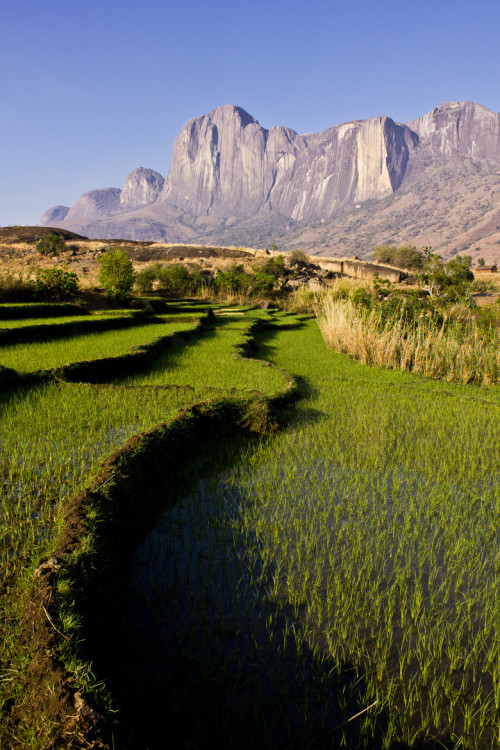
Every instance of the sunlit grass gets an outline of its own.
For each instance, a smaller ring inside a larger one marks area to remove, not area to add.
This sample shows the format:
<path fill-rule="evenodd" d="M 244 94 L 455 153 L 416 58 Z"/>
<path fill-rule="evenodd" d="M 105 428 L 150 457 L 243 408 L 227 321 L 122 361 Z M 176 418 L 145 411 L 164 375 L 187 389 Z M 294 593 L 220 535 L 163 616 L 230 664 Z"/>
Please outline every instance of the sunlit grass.
<path fill-rule="evenodd" d="M 122 310 L 106 313 L 98 312 L 87 315 L 66 316 L 62 316 L 42 318 L 27 318 L 3 320 L 0 319 L 0 331 L 4 329 L 19 329 L 36 326 L 57 325 L 68 323 L 83 323 L 87 324 L 96 320 L 115 320 L 118 318 L 129 318 L 132 314 L 130 310 Z"/>
<path fill-rule="evenodd" d="M 139 325 L 129 328 L 89 334 L 48 341 L 6 346 L 0 348 L 0 365 L 14 369 L 20 372 L 30 372 L 55 368 L 68 363 L 117 356 L 127 353 L 134 347 L 149 344 L 159 338 L 174 332 L 192 329 L 196 323 L 189 320 L 171 320 L 164 318 L 162 322 Z"/>
<path fill-rule="evenodd" d="M 326 343 L 339 351 L 349 353 L 366 365 L 381 365 L 414 372 L 428 377 L 468 383 L 500 384 L 500 329 L 491 329 L 488 336 L 484 335 L 471 315 L 468 323 L 448 323 L 440 325 L 422 321 L 418 325 L 406 323 L 401 317 L 391 320 L 381 327 L 375 310 L 368 314 L 348 300 L 336 299 L 326 296 L 319 303 L 319 321 Z"/>
<path fill-rule="evenodd" d="M 255 316 L 252 312 L 252 317 L 244 319 L 225 317 L 223 323 L 209 328 L 204 336 L 196 341 L 173 352 L 169 351 L 160 355 L 147 372 L 124 379 L 123 384 L 139 386 L 146 385 L 163 385 L 168 384 L 189 385 L 196 387 L 231 388 L 257 390 L 266 395 L 275 395 L 282 392 L 285 384 L 283 374 L 274 368 L 267 367 L 266 363 L 243 359 L 236 350 L 250 330 L 255 319 L 262 317 L 262 310 Z"/>
<path fill-rule="evenodd" d="M 244 311 L 244 316 L 225 317 L 196 337 L 159 355 L 150 370 L 113 386 L 49 384 L 0 396 L 0 477 L 3 481 L 1 556 L 5 585 L 14 587 L 23 570 L 33 566 L 57 531 L 65 500 L 91 481 L 101 460 L 132 435 L 172 418 L 184 406 L 216 395 L 261 392 L 271 396 L 284 391 L 283 368 L 299 381 L 303 399 L 288 409 L 288 426 L 282 433 L 249 445 L 231 472 L 196 484 L 191 495 L 165 514 L 137 554 L 131 598 L 124 606 L 131 620 L 133 648 L 124 640 L 134 682 L 145 677 L 154 684 L 180 679 L 189 704 L 203 706 L 204 689 L 209 700 L 200 715 L 224 728 L 229 705 L 238 713 L 241 730 L 252 727 L 247 744 L 299 739 L 309 748 L 322 737 L 328 747 L 391 747 L 396 740 L 409 746 L 426 738 L 447 738 L 455 748 L 496 747 L 500 730 L 500 614 L 497 602 L 500 579 L 500 418 L 500 388 L 443 382 L 384 367 L 368 367 L 325 347 L 316 321 L 308 321 L 295 330 L 283 329 L 298 318 L 262 311 Z M 280 328 L 258 332 L 259 355 L 279 368 L 240 358 L 240 349 L 256 320 L 274 321 Z M 119 331 L 114 356 L 137 344 L 137 333 L 166 335 L 169 323 Z M 170 684 L 173 711 L 182 710 L 182 693 Z M 343 725 L 346 718 L 374 704 L 357 724 Z M 105 356 L 96 346 L 75 359 Z M 351 665 L 349 683 L 342 678 L 344 664 Z"/>
<path fill-rule="evenodd" d="M 324 347 L 316 322 L 310 322 L 305 330 L 261 335 L 261 354 L 300 379 L 307 397 L 292 410 L 288 430 L 248 450 L 236 470 L 217 482 L 204 483 L 176 509 L 168 512 L 138 555 L 136 613 L 146 619 L 156 647 L 164 643 L 166 665 L 171 657 L 206 660 L 208 675 L 211 655 L 221 642 L 217 632 L 230 632 L 231 654 L 240 654 L 244 664 L 250 614 L 258 611 L 253 658 L 269 659 L 268 649 L 284 626 L 271 617 L 274 608 L 292 607 L 296 647 L 322 653 L 334 665 L 350 662 L 367 681 L 363 708 L 377 701 L 374 715 L 364 717 L 365 733 L 349 746 L 349 732 L 344 737 L 345 746 L 358 747 L 368 740 L 382 709 L 388 722 L 379 746 L 389 748 L 395 740 L 411 745 L 425 737 L 448 737 L 454 747 L 491 747 L 498 740 L 500 619 L 496 602 L 500 579 L 500 497 L 498 447 L 500 440 L 500 389 L 441 383 L 383 368 L 368 368 Z M 260 617 L 265 611 L 270 618 L 263 632 Z M 208 647 L 203 657 L 197 649 L 200 642 Z M 265 698 L 256 691 L 256 705 Z"/>

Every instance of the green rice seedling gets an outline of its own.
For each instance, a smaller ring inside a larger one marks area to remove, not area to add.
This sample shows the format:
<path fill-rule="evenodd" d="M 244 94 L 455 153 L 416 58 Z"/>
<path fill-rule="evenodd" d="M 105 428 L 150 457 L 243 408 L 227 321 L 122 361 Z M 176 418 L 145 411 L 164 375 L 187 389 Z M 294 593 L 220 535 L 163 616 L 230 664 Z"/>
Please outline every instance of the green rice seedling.
<path fill-rule="evenodd" d="M 482 711 L 467 709 L 468 730 L 456 742 L 465 741 L 466 733 L 487 744 L 496 725 L 495 710 L 489 701 L 490 679 L 482 670 L 497 650 L 495 592 L 499 582 L 497 514 L 500 508 L 497 455 L 491 448 L 500 441 L 499 389 L 438 383 L 402 372 L 361 366 L 344 355 L 324 349 L 314 321 L 301 330 L 258 334 L 261 348 L 272 361 L 297 376 L 309 396 L 291 410 L 288 430 L 251 449 L 233 476 L 227 476 L 204 497 L 212 509 L 224 497 L 237 536 L 231 545 L 246 556 L 250 581 L 256 595 L 292 608 L 290 625 L 299 648 L 320 646 L 334 663 L 349 659 L 361 675 L 368 675 L 371 694 L 384 702 L 392 739 L 414 743 L 428 736 L 441 737 L 461 724 L 459 705 L 473 684 Z M 362 732 L 376 731 L 367 720 Z M 141 564 L 147 568 L 152 558 L 148 554 Z M 205 599 L 209 623 L 211 603 Z"/>
<path fill-rule="evenodd" d="M 283 742 L 300 736 L 314 748 L 338 741 L 351 748 L 447 739 L 459 746 L 493 747 L 498 731 L 500 626 L 496 601 L 500 577 L 499 529 L 500 497 L 498 460 L 500 389 L 431 381 L 410 373 L 362 365 L 324 346 L 315 320 L 287 331 L 286 318 L 274 313 L 266 319 L 283 325 L 257 333 L 260 354 L 298 379 L 303 399 L 287 410 L 288 426 L 281 434 L 249 444 L 232 470 L 195 485 L 190 495 L 165 514 L 137 552 L 130 588 L 122 608 L 129 622 L 114 646 L 121 670 L 119 682 L 158 690 L 172 709 L 172 731 L 183 728 L 185 741 L 195 743 L 207 726 L 219 737 L 232 737 L 228 716 L 239 717 L 237 731 L 242 747 Z M 151 371 L 128 381 L 134 388 L 107 387 L 129 410 L 133 400 L 164 392 L 144 385 L 195 385 L 197 397 L 213 392 L 209 388 L 254 388 L 269 394 L 279 393 L 284 381 L 279 370 L 232 356 L 255 317 L 229 318 L 193 343 L 158 358 Z M 57 503 L 43 465 L 51 466 L 58 488 L 73 482 L 56 463 L 60 445 L 54 431 L 38 463 L 16 459 L 19 478 L 39 489 L 39 497 Z M 69 410 L 65 424 L 90 424 L 90 434 L 98 434 L 99 402 L 85 417 Z M 135 415 L 122 410 L 112 440 L 124 441 L 124 423 L 135 429 L 142 405 Z M 381 735 L 379 709 L 334 733 L 334 729 L 375 702 L 384 713 L 385 727 Z M 82 386 L 67 386 L 59 402 L 53 389 L 46 400 L 63 411 L 71 388 L 82 394 Z M 82 453 L 77 473 L 80 481 L 96 462 Z M 78 432 L 68 447 L 77 457 L 83 433 Z M 174 723 L 186 710 L 193 720 L 182 726 Z M 7 433 L 29 435 L 13 422 Z M 14 414 L 15 398 L 5 401 L 7 414 Z M 42 406 L 23 408 L 24 420 Z M 13 488 L 18 480 L 15 467 L 7 482 Z M 28 518 L 21 500 L 17 518 Z"/>
<path fill-rule="evenodd" d="M 35 343 L 6 346 L 0 349 L 0 364 L 16 370 L 21 373 L 53 369 L 72 362 L 85 361 L 123 355 L 135 347 L 143 346 L 171 333 L 193 329 L 194 322 L 183 320 L 179 321 L 166 319 L 162 322 L 145 324 L 115 331 L 109 331 Z"/>
<path fill-rule="evenodd" d="M 175 351 L 168 351 L 158 357 L 147 372 L 127 378 L 120 382 L 133 386 L 175 384 L 179 385 L 206 386 L 223 389 L 236 388 L 243 392 L 258 391 L 268 396 L 276 395 L 282 392 L 286 382 L 282 374 L 277 368 L 269 367 L 266 362 L 243 358 L 237 350 L 249 335 L 256 318 L 252 311 L 252 318 L 243 321 L 236 318 L 224 318 L 223 322 L 208 329 L 202 338 Z"/>
<path fill-rule="evenodd" d="M 86 315 L 61 316 L 51 317 L 9 319 L 5 320 L 0 319 L 0 330 L 20 329 L 33 326 L 60 325 L 58 324 L 87 322 L 93 320 L 112 320 L 123 317 L 128 318 L 132 315 L 131 310 L 119 310 L 121 311 L 103 312 L 96 312 Z"/>

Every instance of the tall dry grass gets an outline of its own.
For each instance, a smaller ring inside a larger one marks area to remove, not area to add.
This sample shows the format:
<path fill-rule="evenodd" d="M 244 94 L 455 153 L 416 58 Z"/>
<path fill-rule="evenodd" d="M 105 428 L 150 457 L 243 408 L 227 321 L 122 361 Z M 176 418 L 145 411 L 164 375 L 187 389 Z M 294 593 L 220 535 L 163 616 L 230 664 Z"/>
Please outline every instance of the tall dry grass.
<path fill-rule="evenodd" d="M 500 383 L 500 335 L 498 329 L 489 337 L 484 336 L 471 315 L 465 324 L 446 323 L 440 326 L 429 322 L 422 322 L 418 325 L 405 323 L 401 318 L 394 318 L 381 327 L 376 310 L 368 312 L 356 307 L 350 300 L 334 299 L 325 296 L 317 308 L 318 320 L 325 342 L 339 351 L 350 354 L 364 364 L 384 366 L 413 372 L 427 377 L 461 382 L 490 385 Z"/>

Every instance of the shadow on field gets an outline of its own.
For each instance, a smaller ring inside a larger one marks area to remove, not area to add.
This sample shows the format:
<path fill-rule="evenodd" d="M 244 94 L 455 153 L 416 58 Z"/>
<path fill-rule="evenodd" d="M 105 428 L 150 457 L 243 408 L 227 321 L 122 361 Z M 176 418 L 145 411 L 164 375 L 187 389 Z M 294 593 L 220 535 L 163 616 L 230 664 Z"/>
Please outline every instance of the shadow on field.
<path fill-rule="evenodd" d="M 152 363 L 145 363 L 144 366 L 134 372 L 132 378 L 148 375 L 154 375 L 155 371 L 159 370 L 161 371 L 182 370 L 179 360 L 183 358 L 185 350 L 198 345 L 201 337 L 202 339 L 212 338 L 217 335 L 217 330 L 232 322 L 228 319 L 218 320 L 216 324 L 206 324 L 194 333 L 180 333 L 176 335 L 173 345 L 167 346 L 155 357 Z M 129 380 L 130 376 L 111 378 L 103 382 L 108 382 L 115 385 L 119 385 Z"/>
<path fill-rule="evenodd" d="M 263 438 L 245 435 L 226 419 L 202 418 L 179 425 L 172 439 L 153 439 L 143 452 L 128 451 L 129 460 L 108 492 L 101 491 L 111 510 L 103 502 L 89 566 L 83 572 L 78 607 L 86 622 L 81 656 L 91 661 L 96 678 L 106 682 L 118 710 L 116 721 L 106 729 L 105 746 L 131 750 L 196 749 L 279 750 L 350 748 L 379 749 L 388 723 L 381 704 L 370 709 L 364 686 L 351 663 L 336 663 L 301 632 L 300 601 L 293 606 L 286 597 L 286 580 L 242 516 L 255 500 L 232 480 Z M 271 331 L 258 352 L 261 357 L 272 355 Z M 214 335 L 215 331 L 206 328 L 203 335 Z"/>
<path fill-rule="evenodd" d="M 352 721 L 346 721 L 368 706 L 362 686 L 351 664 L 338 664 L 305 644 L 296 612 L 284 599 L 272 593 L 278 573 L 272 563 L 265 564 L 258 541 L 239 534 L 240 510 L 250 499 L 238 491 L 222 499 L 216 485 L 201 482 L 194 487 L 194 491 L 164 513 L 136 549 L 133 560 L 122 561 L 121 590 L 115 588 L 111 604 L 108 592 L 101 590 L 100 604 L 94 599 L 91 640 L 94 666 L 107 683 L 119 706 L 119 725 L 114 733 L 117 746 L 138 750 L 171 748 L 265 748 L 280 750 L 287 748 L 379 747 L 386 722 L 383 714 L 371 711 Z M 243 450 L 248 457 L 249 444 L 233 437 L 219 440 L 216 450 L 206 449 L 218 471 L 235 464 Z M 173 476 L 158 476 L 154 484 L 155 502 L 170 506 Z M 200 476 L 201 461 L 192 475 Z M 375 740 L 368 739 L 374 728 Z"/>

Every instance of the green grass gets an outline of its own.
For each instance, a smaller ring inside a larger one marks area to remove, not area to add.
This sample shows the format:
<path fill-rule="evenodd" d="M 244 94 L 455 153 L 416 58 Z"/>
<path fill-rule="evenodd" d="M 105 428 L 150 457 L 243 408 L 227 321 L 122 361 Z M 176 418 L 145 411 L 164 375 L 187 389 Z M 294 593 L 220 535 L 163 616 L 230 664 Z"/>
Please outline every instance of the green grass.
<path fill-rule="evenodd" d="M 161 323 L 149 323 L 125 329 L 83 335 L 48 341 L 7 346 L 0 348 L 0 365 L 14 369 L 22 373 L 53 369 L 72 362 L 84 361 L 119 356 L 128 352 L 134 347 L 148 344 L 163 336 L 179 331 L 192 329 L 195 322 L 188 320 L 171 320 L 165 317 Z"/>
<path fill-rule="evenodd" d="M 132 315 L 131 310 L 123 310 L 106 313 L 99 312 L 88 315 L 66 316 L 49 317 L 45 318 L 30 318 L 6 320 L 0 320 L 0 330 L 21 329 L 27 327 L 35 326 L 58 325 L 68 323 L 87 323 L 94 320 L 112 320 L 123 317 L 128 318 Z"/>
<path fill-rule="evenodd" d="M 355 734 L 350 726 L 331 736 L 338 746 L 362 747 L 375 740 L 376 747 L 390 747 L 397 740 L 409 745 L 426 738 L 448 738 L 453 747 L 492 747 L 499 741 L 500 675 L 498 663 L 500 636 L 497 594 L 500 584 L 499 389 L 445 384 L 391 370 L 365 367 L 325 347 L 314 320 L 303 330 L 261 334 L 261 354 L 299 379 L 305 398 L 291 410 L 288 430 L 250 448 L 234 472 L 217 481 L 201 482 L 191 496 L 165 515 L 138 553 L 134 597 L 127 606 L 136 629 L 145 633 L 142 648 L 151 647 L 159 664 L 186 664 L 189 672 L 178 688 L 199 696 L 204 684 L 210 706 L 217 709 L 209 688 L 226 674 L 234 675 L 236 689 L 242 689 L 247 658 L 260 665 L 252 688 L 255 716 L 266 709 L 266 690 L 261 665 L 272 662 L 272 654 L 293 636 L 299 665 L 303 653 L 324 657 L 324 674 L 350 662 L 365 686 L 356 699 L 359 711 L 378 701 L 360 720 Z M 278 684 L 278 694 L 286 701 L 290 686 Z"/>
<path fill-rule="evenodd" d="M 285 384 L 283 375 L 277 369 L 268 367 L 264 363 L 241 358 L 235 350 L 249 330 L 257 316 L 252 315 L 244 319 L 226 317 L 216 326 L 210 326 L 203 337 L 173 352 L 169 351 L 159 356 L 148 371 L 120 381 L 125 384 L 138 386 L 175 384 L 226 389 L 258 390 L 268 396 L 272 396 L 282 392 Z"/>
<path fill-rule="evenodd" d="M 316 321 L 308 321 L 295 331 L 285 329 L 296 317 L 260 311 L 224 317 L 197 337 L 160 355 L 149 371 L 110 386 L 51 384 L 1 394 L 0 401 L 2 560 L 7 607 L 6 651 L 15 652 L 15 640 L 8 640 L 23 575 L 49 547 L 59 527 L 64 500 L 89 483 L 103 458 L 133 434 L 174 417 L 183 406 L 216 395 L 249 393 L 250 388 L 272 396 L 284 390 L 283 368 L 299 381 L 303 399 L 287 410 L 288 426 L 282 433 L 251 443 L 240 453 L 227 444 L 195 446 L 209 456 L 227 452 L 235 466 L 217 476 L 199 481 L 193 471 L 193 492 L 163 517 L 137 552 L 133 580 L 123 607 L 129 623 L 117 633 L 117 655 L 126 653 L 127 691 L 163 696 L 171 730 L 180 716 L 185 742 L 204 740 L 206 731 L 227 739 L 236 716 L 238 747 L 366 747 L 389 748 L 397 741 L 409 747 L 425 739 L 446 740 L 456 749 L 496 747 L 500 739 L 500 608 L 500 496 L 498 450 L 500 442 L 500 388 L 445 383 L 381 367 L 366 367 L 324 346 Z M 256 319 L 276 322 L 276 329 L 258 332 L 259 355 L 279 368 L 241 359 L 236 352 Z M 125 352 L 129 334 L 149 333 L 155 325 L 118 332 L 115 354 Z M 375 706 L 349 725 L 344 721 L 376 702 Z M 86 356 L 108 356 L 96 348 L 86 350 Z M 166 323 L 153 338 L 170 332 Z"/>
<path fill-rule="evenodd" d="M 29 586 L 30 575 L 41 557 L 49 552 L 61 527 L 65 501 L 90 483 L 103 459 L 132 436 L 171 419 L 190 404 L 214 398 L 214 391 L 201 382 L 197 388 L 168 384 L 160 388 L 50 383 L 23 389 L 6 391 L 0 394 L 0 479 L 3 488 L 0 509 L 0 556 L 2 575 L 0 582 L 2 618 L 0 659 L 9 666 L 11 676 L 4 686 L 8 695 L 20 688 L 15 675 L 22 673 L 26 666 L 18 644 L 20 621 L 24 597 Z M 118 336 L 85 336 L 65 341 L 65 361 L 70 357 L 110 356 L 173 331 L 193 329 L 193 318 L 168 316 L 163 323 L 135 329 L 116 332 Z M 58 341 L 48 345 L 11 348 L 27 352 L 33 361 L 33 351 L 42 351 L 44 367 L 60 363 Z M 239 330 L 223 350 L 228 360 L 234 344 L 242 342 Z M 179 353 L 180 348 L 169 348 L 162 360 L 165 366 L 169 354 Z M 107 348 L 92 346 L 96 340 L 107 339 Z M 263 375 L 268 373 L 260 364 L 253 364 Z"/>
<path fill-rule="evenodd" d="M 3 537 L 0 553 L 4 580 L 12 580 L 26 562 L 27 556 L 36 558 L 39 551 L 54 534 L 54 527 L 64 501 L 90 482 L 103 458 L 119 447 L 131 436 L 168 420 L 188 404 L 207 397 L 207 392 L 183 389 L 139 389 L 128 391 L 110 386 L 94 386 L 79 384 L 52 384 L 5 393 L 0 396 L 0 480 L 3 486 L 0 519 Z"/>

